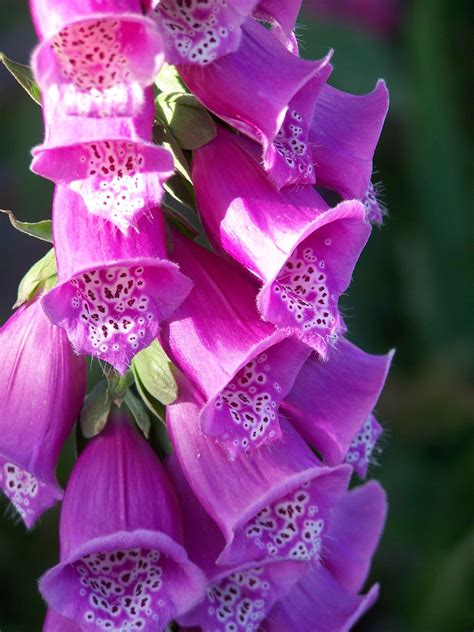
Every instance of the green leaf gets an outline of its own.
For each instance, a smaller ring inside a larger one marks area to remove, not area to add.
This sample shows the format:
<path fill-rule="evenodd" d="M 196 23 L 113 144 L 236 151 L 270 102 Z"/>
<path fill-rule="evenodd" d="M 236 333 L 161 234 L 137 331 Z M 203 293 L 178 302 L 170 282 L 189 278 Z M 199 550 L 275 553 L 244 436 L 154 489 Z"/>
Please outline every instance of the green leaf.
<path fill-rule="evenodd" d="M 128 390 L 124 397 L 124 402 L 135 421 L 138 426 L 146 438 L 148 438 L 150 433 L 151 423 L 149 415 L 141 400 L 134 395 L 131 390 Z"/>
<path fill-rule="evenodd" d="M 182 149 L 189 150 L 194 150 L 206 144 L 214 139 L 216 135 L 216 126 L 210 114 L 199 102 L 193 95 L 180 92 L 160 94 L 157 99 L 170 130 Z"/>
<path fill-rule="evenodd" d="M 0 52 L 0 60 L 14 77 L 26 91 L 35 102 L 41 105 L 41 95 L 40 90 L 33 77 L 33 75 L 30 67 L 10 60 L 4 53 Z"/>
<path fill-rule="evenodd" d="M 143 402 L 150 412 L 160 420 L 164 425 L 166 422 L 166 411 L 165 406 L 153 397 L 145 388 L 141 382 L 137 374 L 135 372 L 135 385 L 140 396 Z"/>
<path fill-rule="evenodd" d="M 132 362 L 132 368 L 136 377 L 138 377 L 144 388 L 156 399 L 166 405 L 172 403 L 177 398 L 177 385 L 171 370 L 171 363 L 158 341 L 154 340 L 150 346 L 139 353 L 135 356 Z"/>
<path fill-rule="evenodd" d="M 0 209 L 0 212 L 7 214 L 13 227 L 21 232 L 37 238 L 51 243 L 53 242 L 52 231 L 52 224 L 51 220 L 45 220 L 33 223 L 18 221 L 11 210 Z"/>
<path fill-rule="evenodd" d="M 86 398 L 80 417 L 80 424 L 83 435 L 87 438 L 92 438 L 101 432 L 105 428 L 110 411 L 112 403 L 108 393 L 108 382 L 102 379 L 94 388 Z"/>
<path fill-rule="evenodd" d="M 164 63 L 160 71 L 155 80 L 155 83 L 160 92 L 167 93 L 177 92 L 186 93 L 187 89 L 176 68 L 177 67 Z"/>
<path fill-rule="evenodd" d="M 130 369 L 122 375 L 113 370 L 107 375 L 108 389 L 108 398 L 118 406 L 120 406 L 129 388 L 134 382 L 134 377 L 133 373 Z"/>
<path fill-rule="evenodd" d="M 54 249 L 50 249 L 42 258 L 33 265 L 20 282 L 18 290 L 17 301 L 13 307 L 17 308 L 40 293 L 45 292 L 49 290 L 57 284 L 57 270 Z"/>

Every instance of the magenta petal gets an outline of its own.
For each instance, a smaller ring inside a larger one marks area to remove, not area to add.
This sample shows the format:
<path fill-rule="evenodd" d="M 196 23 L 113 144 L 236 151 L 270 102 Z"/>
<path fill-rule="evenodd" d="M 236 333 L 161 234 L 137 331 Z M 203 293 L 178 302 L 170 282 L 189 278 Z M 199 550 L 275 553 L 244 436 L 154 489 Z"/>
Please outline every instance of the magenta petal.
<path fill-rule="evenodd" d="M 372 173 L 372 164 L 373 156 L 388 109 L 389 99 L 387 88 L 383 81 L 379 81 L 373 92 L 362 96 L 354 95 L 340 91 L 328 85 L 321 89 L 315 109 L 308 140 L 312 146 L 316 175 L 316 180 L 319 185 L 335 190 L 344 198 L 352 198 L 363 199 L 368 188 Z"/>
<path fill-rule="evenodd" d="M 296 27 L 296 21 L 302 4 L 302 0 L 259 0 L 257 8 L 254 13 L 257 18 L 269 22 L 273 25 L 279 27 L 286 37 L 290 38 Z"/>
<path fill-rule="evenodd" d="M 48 609 L 42 632 L 81 632 L 81 628 L 74 622 L 70 620 L 65 618 L 51 609 Z"/>
<path fill-rule="evenodd" d="M 386 208 L 379 198 L 384 187 L 379 183 L 375 185 L 370 181 L 366 192 L 362 200 L 366 210 L 366 217 L 369 222 L 381 225 L 383 222 L 384 217 L 387 212 Z"/>
<path fill-rule="evenodd" d="M 47 138 L 44 144 L 34 149 L 31 168 L 34 172 L 70 189 L 81 195 L 89 212 L 113 222 L 126 235 L 130 227 L 136 227 L 137 219 L 148 210 L 159 204 L 163 193 L 163 184 L 174 172 L 172 156 L 166 149 L 144 141 L 128 138 L 127 128 L 124 136 L 106 135 L 104 139 L 100 134 L 107 132 L 107 124 L 91 127 L 88 138 L 65 139 L 61 130 L 58 144 L 56 127 L 75 129 L 80 128 L 81 117 L 76 121 L 70 117 L 66 122 L 63 116 L 53 122 L 46 118 Z M 152 118 L 147 104 L 146 112 L 135 118 L 136 124 L 133 128 L 137 130 L 146 126 L 139 119 L 144 119 L 149 125 L 146 135 L 151 135 Z M 111 133 L 116 131 L 116 124 L 112 123 Z M 148 94 L 148 99 L 153 104 L 152 94 Z"/>
<path fill-rule="evenodd" d="M 351 591 L 356 592 L 360 590 L 367 577 L 372 557 L 378 545 L 384 525 L 387 512 L 387 504 L 386 495 L 382 487 L 374 480 L 366 484 L 356 488 L 342 497 L 334 511 L 332 517 L 330 538 L 326 541 L 325 565 L 344 588 Z"/>
<path fill-rule="evenodd" d="M 361 596 L 355 595 L 344 589 L 323 566 L 319 565 L 316 569 L 310 570 L 300 582 L 290 591 L 288 595 L 277 603 L 266 620 L 263 629 L 267 632 L 287 632 L 291 630 L 304 630 L 322 632 L 348 632 L 359 619 L 374 603 L 378 596 L 378 586 L 373 586 L 367 595 Z"/>
<path fill-rule="evenodd" d="M 366 478 L 373 451 L 379 438 L 383 432 L 383 429 L 374 416 L 370 415 L 356 434 L 353 439 L 344 461 L 351 465 L 357 475 L 361 478 Z"/>
<path fill-rule="evenodd" d="M 0 356 L 1 360 L 0 381 L 2 396 L 0 403 L 0 487 L 19 513 L 27 527 L 31 527 L 40 515 L 62 497 L 62 492 L 56 479 L 55 470 L 60 451 L 77 418 L 84 399 L 86 387 L 86 360 L 75 355 L 63 331 L 52 325 L 41 309 L 39 301 L 21 307 L 0 329 Z"/>
<path fill-rule="evenodd" d="M 202 66 L 210 63 L 221 57 L 234 51 L 238 48 L 241 37 L 241 26 L 256 5 L 257 0 L 207 0 L 206 2 L 184 3 L 180 0 L 153 0 L 153 16 L 164 37 L 166 48 L 166 61 L 171 64 L 194 64 Z"/>
<path fill-rule="evenodd" d="M 185 545 L 191 559 L 205 571 L 209 582 L 204 600 L 194 608 L 179 619 L 179 624 L 187 626 L 198 625 L 205 630 L 225 630 L 226 624 L 230 629 L 232 624 L 238 629 L 243 629 L 251 624 L 257 626 L 266 617 L 276 600 L 288 592 L 304 571 L 304 565 L 299 562 L 276 562 L 269 560 L 257 566 L 251 561 L 243 565 L 224 567 L 215 564 L 215 560 L 224 547 L 224 539 L 217 526 L 206 513 L 189 486 L 174 454 L 167 462 L 167 468 L 172 478 L 183 512 Z"/>
<path fill-rule="evenodd" d="M 283 404 L 283 410 L 293 424 L 306 440 L 315 447 L 329 465 L 336 465 L 343 462 L 351 448 L 351 443 L 369 418 L 383 387 L 394 352 L 381 356 L 369 355 L 345 339 L 340 339 L 338 343 L 331 351 L 327 361 L 322 361 L 315 353 L 310 357 L 301 370 L 293 388 Z M 365 448 L 368 443 L 364 436 L 356 442 Z M 352 456 L 348 461 L 352 466 L 357 462 Z"/>
<path fill-rule="evenodd" d="M 176 233 L 173 257 L 179 264 L 182 272 L 193 281 L 193 290 L 173 316 L 164 332 L 163 338 L 173 359 L 204 395 L 206 402 L 201 415 L 201 424 L 204 432 L 219 439 L 233 457 L 244 451 L 281 437 L 277 413 L 280 403 L 292 387 L 298 372 L 310 353 L 306 346 L 294 340 L 286 340 L 283 332 L 277 332 L 272 325 L 262 322 L 255 307 L 256 288 L 239 269 Z"/>
<path fill-rule="evenodd" d="M 75 466 L 66 490 L 61 515 L 60 533 L 61 551 L 60 562 L 40 580 L 40 589 L 49 606 L 65 617 L 73 620 L 86 630 L 122 629 L 126 623 L 130 629 L 148 631 L 163 629 L 170 620 L 189 609 L 201 598 L 204 585 L 202 574 L 188 559 L 181 542 L 181 519 L 178 505 L 171 486 L 157 457 L 140 435 L 132 429 L 122 414 L 111 419 L 104 432 L 88 444 Z"/>
<path fill-rule="evenodd" d="M 197 198 L 203 221 L 212 239 L 234 258 L 257 276 L 263 284 L 258 300 L 258 307 L 264 319 L 272 322 L 288 335 L 294 335 L 324 355 L 329 340 L 338 336 L 343 327 L 337 306 L 339 297 L 348 287 L 354 266 L 370 232 L 370 225 L 364 220 L 364 206 L 357 201 L 343 202 L 331 210 L 311 186 L 277 192 L 236 137 L 224 130 L 220 130 L 215 140 L 196 151 L 193 164 L 193 176 Z"/>
<path fill-rule="evenodd" d="M 93 117 L 132 116 L 142 109 L 144 101 L 144 88 L 152 83 L 164 60 L 162 39 L 151 20 L 141 15 L 128 13 L 115 15 L 105 12 L 79 16 L 69 16 L 69 20 L 57 24 L 58 30 L 41 42 L 33 54 L 32 65 L 35 76 L 48 102 L 57 101 L 66 114 Z"/>
<path fill-rule="evenodd" d="M 243 27 L 242 41 L 237 52 L 227 55 L 205 68 L 185 65 L 179 67 L 180 73 L 189 88 L 206 107 L 228 123 L 262 145 L 264 165 L 279 188 L 291 182 L 297 183 L 314 182 L 314 173 L 308 169 L 312 162 L 307 142 L 307 133 L 319 92 L 331 71 L 329 56 L 319 61 L 308 61 L 291 54 L 281 42 L 267 29 L 253 20 L 248 20 Z"/>
<path fill-rule="evenodd" d="M 261 448 L 254 451 L 251 460 L 244 455 L 230 462 L 224 450 L 200 432 L 198 419 L 199 407 L 183 382 L 178 402 L 168 407 L 168 427 L 176 454 L 188 482 L 204 508 L 221 529 L 226 541 L 226 548 L 217 561 L 220 565 L 237 564 L 268 559 L 279 560 L 307 560 L 319 555 L 321 533 L 326 527 L 332 505 L 345 489 L 350 473 L 346 465 L 333 469 L 323 467 L 305 443 L 289 425 L 280 419 L 284 438 L 272 444 L 271 449 Z"/>
<path fill-rule="evenodd" d="M 51 38 L 69 24 L 89 19 L 93 16 L 102 17 L 109 16 L 118 19 L 124 14 L 135 18 L 142 15 L 141 0 L 71 0 L 67 2 L 60 0 L 30 0 L 30 10 L 36 31 L 41 40 Z"/>
<path fill-rule="evenodd" d="M 74 347 L 80 352 L 91 354 L 108 362 L 123 373 L 135 354 L 149 345 L 159 332 L 160 322 L 169 317 L 190 291 L 191 283 L 178 269 L 177 265 L 167 260 L 166 243 L 163 220 L 159 210 L 152 216 L 142 216 L 137 225 L 137 230 L 126 237 L 108 222 L 87 213 L 80 197 L 68 189 L 57 187 L 54 204 L 54 236 L 60 283 L 42 299 L 44 309 L 51 321 L 65 329 Z"/>

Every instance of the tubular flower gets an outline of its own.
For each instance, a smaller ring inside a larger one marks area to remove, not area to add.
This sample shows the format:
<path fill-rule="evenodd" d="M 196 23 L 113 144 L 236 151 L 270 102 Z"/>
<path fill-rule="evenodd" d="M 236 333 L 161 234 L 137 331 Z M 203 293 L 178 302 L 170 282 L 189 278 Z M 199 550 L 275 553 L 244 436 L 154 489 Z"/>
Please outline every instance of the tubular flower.
<path fill-rule="evenodd" d="M 26 526 L 30 528 L 41 514 L 56 502 L 62 498 L 62 491 L 57 481 L 55 471 L 60 451 L 77 418 L 85 394 L 86 382 L 86 360 L 74 354 L 64 332 L 51 324 L 44 314 L 39 300 L 19 308 L 0 330 L 0 355 L 1 359 L 0 380 L 2 395 L 0 406 L 0 487 L 19 513 Z"/>
<path fill-rule="evenodd" d="M 236 565 L 250 562 L 259 563 L 265 559 L 299 561 L 315 559 L 320 555 L 321 537 L 328 525 L 332 507 L 347 485 L 352 469 L 345 465 L 334 468 L 324 467 L 300 436 L 281 418 L 280 422 L 285 438 L 274 443 L 270 449 L 263 447 L 253 452 L 251 460 L 243 455 L 231 462 L 221 446 L 201 433 L 199 426 L 199 402 L 197 394 L 181 382 L 180 398 L 168 408 L 168 426 L 174 450 L 188 483 L 207 512 L 220 528 L 224 536 L 226 545 L 216 561 L 220 565 Z"/>
<path fill-rule="evenodd" d="M 372 412 L 384 385 L 394 352 L 381 356 L 367 354 L 343 337 L 331 351 L 327 362 L 322 361 L 316 354 L 312 354 L 302 368 L 291 391 L 283 402 L 282 411 L 305 439 L 318 450 L 327 464 L 333 466 L 342 463 L 346 458 L 360 476 L 364 477 L 376 441 L 381 432 L 381 428 L 372 416 Z"/>
<path fill-rule="evenodd" d="M 286 595 L 274 607 L 261 628 L 267 632 L 283 632 L 300 629 L 322 632 L 348 632 L 360 617 L 373 605 L 378 595 L 378 585 L 373 586 L 366 595 L 358 595 L 367 576 L 372 556 L 377 546 L 384 525 L 387 507 L 384 490 L 373 481 L 346 494 L 334 509 L 331 523 L 324 544 L 324 553 L 320 564 L 309 566 L 305 574 Z"/>
<path fill-rule="evenodd" d="M 183 273 L 193 281 L 193 288 L 186 300 L 176 312 L 164 330 L 163 340 L 167 343 L 170 355 L 197 387 L 206 401 L 200 416 L 202 431 L 216 437 L 233 457 L 281 436 L 277 413 L 281 401 L 289 392 L 300 369 L 310 353 L 310 349 L 297 341 L 288 339 L 270 324 L 261 321 L 255 307 L 255 287 L 239 269 L 176 233 L 174 243 L 173 258 L 178 262 Z"/>
<path fill-rule="evenodd" d="M 244 24 L 241 44 L 237 52 L 229 54 L 205 68 L 185 65 L 179 67 L 180 74 L 191 91 L 207 108 L 236 129 L 262 145 L 263 153 L 263 165 L 278 188 L 291 184 L 312 184 L 315 180 L 312 154 L 308 142 L 308 134 L 318 95 L 331 72 L 330 55 L 320 61 L 308 61 L 293 55 L 274 34 L 256 21 L 250 19 Z"/>
<path fill-rule="evenodd" d="M 143 106 L 143 89 L 151 84 L 164 60 L 163 41 L 152 20 L 142 15 L 140 0 L 107 0 L 103 2 L 88 0 L 81 2 L 63 2 L 55 0 L 30 0 L 32 15 L 41 42 L 33 53 L 32 64 L 36 78 L 48 103 L 56 101 L 65 114 L 92 117 L 131 116 L 137 114 Z"/>
<path fill-rule="evenodd" d="M 33 149 L 32 170 L 60 185 L 66 186 L 81 196 L 89 212 L 108 220 L 117 226 L 126 235 L 131 227 L 137 228 L 137 222 L 141 215 L 157 206 L 162 198 L 164 181 L 174 173 L 172 155 L 165 149 L 150 143 L 154 113 L 152 88 L 147 91 L 146 108 L 132 120 L 131 132 L 128 123 L 122 125 L 118 119 L 105 119 L 98 125 L 82 125 L 79 118 L 77 124 L 64 121 L 64 117 L 52 105 L 52 111 L 45 106 L 46 126 L 46 139 L 44 144 Z"/>
<path fill-rule="evenodd" d="M 193 64 L 204 66 L 238 49 L 241 38 L 241 26 L 256 5 L 257 0 L 194 0 L 183 2 L 179 0 L 152 0 L 153 16 L 164 37 L 166 48 L 166 61 L 171 64 Z"/>
<path fill-rule="evenodd" d="M 145 632 L 163 630 L 170 620 L 186 611 L 202 598 L 204 579 L 197 567 L 190 562 L 182 545 L 182 528 L 179 508 L 171 486 L 159 461 L 150 447 L 129 425 L 126 416 L 114 412 L 104 432 L 88 444 L 75 466 L 67 487 L 61 512 L 60 533 L 60 563 L 45 574 L 40 582 L 40 589 L 49 606 L 61 615 L 74 621 L 84 630 L 139 630 Z"/>
<path fill-rule="evenodd" d="M 54 204 L 54 237 L 59 278 L 59 284 L 42 299 L 44 310 L 52 322 L 64 328 L 76 351 L 93 355 L 112 364 L 118 371 L 124 372 L 134 355 L 151 343 L 159 333 L 160 321 L 169 317 L 190 291 L 191 283 L 167 257 L 163 219 L 158 209 L 138 221 L 138 230 L 126 237 L 108 222 L 88 213 L 80 197 L 67 188 L 57 187 Z"/>
<path fill-rule="evenodd" d="M 309 133 L 309 141 L 312 148 L 317 184 L 334 190 L 345 199 L 356 198 L 368 202 L 372 200 L 366 196 L 375 194 L 370 181 L 373 169 L 373 157 L 387 113 L 389 105 L 388 92 L 384 81 L 379 81 L 372 92 L 362 96 L 346 93 L 327 85 L 323 86 L 318 97 Z M 377 212 L 368 210 L 369 219 L 377 221 Z"/>
<path fill-rule="evenodd" d="M 370 227 L 364 218 L 364 206 L 358 201 L 347 201 L 331 209 L 312 187 L 277 192 L 235 136 L 221 129 L 215 139 L 195 152 L 193 167 L 196 195 L 203 221 L 211 238 L 230 255 L 254 274 L 263 283 L 257 299 L 258 309 L 265 320 L 272 322 L 287 334 L 295 336 L 325 356 L 328 343 L 342 332 L 344 327 L 338 308 L 339 297 L 348 287 L 356 261 L 370 233 Z"/>
<path fill-rule="evenodd" d="M 204 510 L 189 486 L 175 456 L 167 458 L 166 464 L 177 493 L 183 514 L 185 544 L 190 558 L 205 571 L 208 583 L 205 597 L 200 603 L 187 613 L 181 616 L 178 621 L 183 626 L 199 626 L 202 630 L 216 632 L 225 632 L 229 630 L 250 632 L 259 629 L 259 625 L 266 617 L 277 600 L 286 594 L 303 573 L 307 566 L 302 562 L 266 560 L 257 565 L 253 562 L 225 567 L 214 563 L 224 545 L 222 533 Z"/>

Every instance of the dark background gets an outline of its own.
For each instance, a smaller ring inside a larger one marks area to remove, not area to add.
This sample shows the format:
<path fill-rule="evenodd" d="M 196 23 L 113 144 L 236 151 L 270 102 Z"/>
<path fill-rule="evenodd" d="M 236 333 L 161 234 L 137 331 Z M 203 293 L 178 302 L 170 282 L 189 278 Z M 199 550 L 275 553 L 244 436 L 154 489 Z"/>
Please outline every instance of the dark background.
<path fill-rule="evenodd" d="M 390 32 L 376 31 L 348 16 L 334 20 L 307 9 L 298 32 L 304 57 L 321 57 L 331 47 L 335 48 L 333 86 L 358 93 L 371 90 L 378 76 L 387 79 L 391 93 L 391 109 L 376 156 L 377 178 L 385 184 L 384 201 L 390 213 L 382 230 L 376 229 L 358 265 L 344 308 L 352 339 L 372 353 L 382 353 L 392 346 L 397 348 L 393 369 L 377 411 L 385 427 L 384 450 L 372 472 L 388 488 L 390 513 L 381 547 L 374 561 L 373 578 L 382 583 L 382 595 L 376 607 L 356 628 L 358 632 L 467 632 L 473 629 L 474 578 L 473 485 L 474 480 L 473 433 L 474 392 L 469 384 L 474 372 L 470 334 L 472 315 L 472 263 L 468 249 L 472 214 L 472 112 L 469 108 L 473 93 L 472 54 L 473 28 L 469 24 L 470 0 L 415 0 L 400 5 Z M 0 528 L 0 632 L 35 632 L 41 629 L 44 611 L 35 580 L 57 560 L 57 508 L 49 512 L 29 535 L 13 518 L 2 498 Z M 19 219 L 36 221 L 50 216 L 52 185 L 29 172 L 30 148 L 42 140 L 41 109 L 26 95 L 4 68 L 0 68 L 0 207 L 13 210 Z M 6 216 L 0 216 L 0 244 L 1 322 L 5 320 L 14 301 L 17 283 L 32 263 L 48 249 L 46 244 L 13 231 Z M 26 63 L 35 41 L 25 0 L 0 0 L 0 48 L 12 59 Z M 70 440 L 60 463 L 60 479 L 65 482 L 74 451 Z"/>

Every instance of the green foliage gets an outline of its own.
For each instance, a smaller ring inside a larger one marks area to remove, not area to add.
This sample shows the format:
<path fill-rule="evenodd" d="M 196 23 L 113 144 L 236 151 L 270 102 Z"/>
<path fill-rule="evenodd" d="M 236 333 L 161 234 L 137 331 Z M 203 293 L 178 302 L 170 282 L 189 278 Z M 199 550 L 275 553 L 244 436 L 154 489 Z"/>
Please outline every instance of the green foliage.
<path fill-rule="evenodd" d="M 55 286 L 57 281 L 57 270 L 54 249 L 50 249 L 47 254 L 33 265 L 20 282 L 18 289 L 17 299 L 14 308 L 18 307 L 42 293 L 46 292 Z"/>
<path fill-rule="evenodd" d="M 12 211 L 8 210 L 0 209 L 0 212 L 7 214 L 12 225 L 15 229 L 28 235 L 50 243 L 53 243 L 52 230 L 52 224 L 51 220 L 43 220 L 39 222 L 24 222 L 17 220 Z"/>
<path fill-rule="evenodd" d="M 0 60 L 19 83 L 26 91 L 33 100 L 41 106 L 41 94 L 39 88 L 34 79 L 30 67 L 10 60 L 4 53 L 0 52 Z"/>

